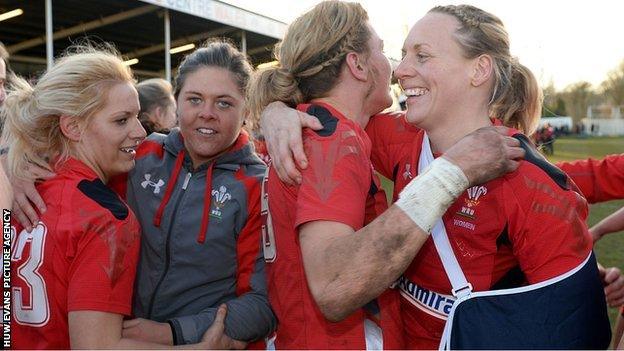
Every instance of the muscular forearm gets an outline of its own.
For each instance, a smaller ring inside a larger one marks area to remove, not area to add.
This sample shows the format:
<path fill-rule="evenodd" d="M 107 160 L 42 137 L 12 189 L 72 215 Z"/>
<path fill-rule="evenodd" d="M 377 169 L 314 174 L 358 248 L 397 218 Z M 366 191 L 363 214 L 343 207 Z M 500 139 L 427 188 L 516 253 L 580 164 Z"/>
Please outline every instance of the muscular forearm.
<path fill-rule="evenodd" d="M 395 281 L 405 270 L 428 237 L 427 233 L 418 228 L 403 211 L 396 206 L 392 206 L 389 210 L 365 227 L 351 235 L 336 237 L 327 247 L 319 259 L 325 266 L 325 286 L 319 286 L 318 293 L 313 292 L 320 308 L 326 318 L 332 321 L 339 321 L 365 304 L 377 297 Z"/>
<path fill-rule="evenodd" d="M 439 158 L 413 180 L 402 190 L 398 201 L 388 210 L 368 225 L 355 233 L 327 236 L 323 240 L 319 240 L 318 233 L 333 229 L 322 223 L 316 224 L 312 223 L 301 229 L 300 238 L 306 271 L 312 293 L 325 316 L 330 320 L 339 320 L 379 295 L 394 282 L 407 267 L 428 237 L 428 233 L 456 198 L 468 187 L 469 183 L 462 170 L 443 158 Z"/>

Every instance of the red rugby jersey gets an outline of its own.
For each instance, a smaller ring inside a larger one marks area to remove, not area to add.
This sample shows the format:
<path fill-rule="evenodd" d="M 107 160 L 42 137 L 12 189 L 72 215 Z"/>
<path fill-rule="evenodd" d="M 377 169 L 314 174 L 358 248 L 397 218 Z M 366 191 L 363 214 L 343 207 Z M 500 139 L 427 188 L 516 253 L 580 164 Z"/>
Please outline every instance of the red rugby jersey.
<path fill-rule="evenodd" d="M 345 117 L 331 106 L 323 103 L 314 103 L 314 105 L 301 105 L 297 108 L 317 116 L 326 128 L 317 132 L 309 130 L 304 131 L 304 146 L 309 162 L 308 168 L 302 171 L 303 178 L 301 186 L 288 186 L 282 183 L 271 166 L 266 188 L 272 220 L 277 255 L 267 263 L 267 278 L 271 303 L 279 321 L 275 343 L 277 349 L 365 349 L 364 329 L 365 309 L 361 308 L 342 321 L 335 323 L 327 321 L 321 313 L 308 288 L 298 241 L 298 226 L 307 222 L 321 220 L 345 223 L 357 231 L 387 208 L 385 195 L 373 170 L 370 160 L 370 140 L 359 125 Z M 392 288 L 377 299 L 380 310 L 380 322 L 384 338 L 384 348 L 404 348 L 400 319 L 398 292 Z"/>
<path fill-rule="evenodd" d="M 99 179 L 95 173 L 83 163 L 75 159 L 69 159 L 58 169 L 55 177 L 40 184 L 37 188 L 46 203 L 47 209 L 34 230 L 28 233 L 14 220 L 12 230 L 11 282 L 12 286 L 12 335 L 13 347 L 17 349 L 66 349 L 70 348 L 68 325 L 68 311 L 90 310 L 129 315 L 131 311 L 131 299 L 140 243 L 140 228 L 135 216 L 123 201 Z"/>
<path fill-rule="evenodd" d="M 588 255 L 592 247 L 592 242 L 585 223 L 588 213 L 586 200 L 571 188 L 576 188 L 562 172 L 558 174 L 555 167 L 533 161 L 522 161 L 518 170 L 482 185 L 473 187 L 464 192 L 443 216 L 450 243 L 467 279 L 478 292 L 506 283 L 536 283 L 559 275 L 579 265 Z M 432 239 L 428 239 L 400 281 L 407 348 L 430 349 L 438 347 L 446 318 L 453 301 L 450 284 Z M 407 124 L 401 114 L 392 116 L 374 116 L 366 129 L 373 143 L 372 158 L 373 164 L 382 174 L 395 181 L 394 198 L 418 172 L 418 163 L 424 132 Z"/>

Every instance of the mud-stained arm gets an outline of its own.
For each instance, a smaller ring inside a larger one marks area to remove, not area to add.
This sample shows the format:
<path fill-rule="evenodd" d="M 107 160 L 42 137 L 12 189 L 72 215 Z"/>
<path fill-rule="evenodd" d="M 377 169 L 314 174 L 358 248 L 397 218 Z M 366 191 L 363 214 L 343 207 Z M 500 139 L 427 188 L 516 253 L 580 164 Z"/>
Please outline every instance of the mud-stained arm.
<path fill-rule="evenodd" d="M 518 163 L 514 160 L 525 155 L 515 139 L 511 140 L 505 136 L 505 130 L 488 128 L 474 132 L 460 141 L 441 158 L 433 162 L 429 169 L 410 182 L 402 192 L 397 203 L 368 225 L 356 232 L 345 224 L 328 221 L 314 221 L 302 224 L 299 229 L 299 237 L 307 280 L 311 292 L 325 317 L 332 322 L 342 320 L 355 310 L 379 295 L 396 280 L 409 264 L 427 239 L 431 228 L 435 222 L 468 186 L 485 182 L 517 168 Z M 459 160 L 460 168 L 447 160 Z"/>
<path fill-rule="evenodd" d="M 407 267 L 428 237 L 427 233 L 418 228 L 402 210 L 394 205 L 381 216 L 356 233 L 352 228 L 342 223 L 325 221 L 310 222 L 301 226 L 299 237 L 307 280 L 311 292 L 324 316 L 331 321 L 339 321 L 378 296 L 393 283 Z"/>

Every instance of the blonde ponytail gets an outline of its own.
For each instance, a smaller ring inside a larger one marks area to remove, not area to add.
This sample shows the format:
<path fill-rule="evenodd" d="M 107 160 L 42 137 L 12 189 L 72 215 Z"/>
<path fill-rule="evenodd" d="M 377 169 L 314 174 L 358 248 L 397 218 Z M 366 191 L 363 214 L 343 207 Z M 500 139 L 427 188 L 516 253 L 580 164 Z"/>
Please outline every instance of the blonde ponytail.
<path fill-rule="evenodd" d="M 52 171 L 48 161 L 50 157 L 49 150 L 58 149 L 57 145 L 53 146 L 54 141 L 60 141 L 54 134 L 53 130 L 58 130 L 58 118 L 42 118 L 36 99 L 34 88 L 24 79 L 16 76 L 12 80 L 2 111 L 5 122 L 3 139 L 9 147 L 7 172 L 18 177 L 26 177 L 25 171 L 26 165 L 30 163 Z"/>
<path fill-rule="evenodd" d="M 270 67 L 258 70 L 255 74 L 250 85 L 250 93 L 248 96 L 248 104 L 251 114 L 255 120 L 259 117 L 263 110 L 270 102 L 277 101 L 281 101 L 292 107 L 305 101 L 302 93 L 299 89 L 298 84 L 294 77 L 291 73 L 280 67 Z"/>
<path fill-rule="evenodd" d="M 337 84 L 341 69 L 348 52 L 369 53 L 368 42 L 371 35 L 367 22 L 369 16 L 360 4 L 340 1 L 323 1 L 291 23 L 283 40 L 275 47 L 274 56 L 278 62 L 277 66 L 259 70 L 254 76 L 249 87 L 248 107 L 254 118 L 258 118 L 264 108 L 273 101 L 281 101 L 293 107 L 300 103 L 323 97 Z"/>
<path fill-rule="evenodd" d="M 533 134 L 539 123 L 541 113 L 543 97 L 542 92 L 534 75 L 528 68 L 516 61 L 512 61 L 511 66 L 510 84 L 498 88 L 500 92 L 497 98 L 493 100 L 490 106 L 491 115 L 501 120 L 505 126 L 516 128 L 527 135 Z"/>

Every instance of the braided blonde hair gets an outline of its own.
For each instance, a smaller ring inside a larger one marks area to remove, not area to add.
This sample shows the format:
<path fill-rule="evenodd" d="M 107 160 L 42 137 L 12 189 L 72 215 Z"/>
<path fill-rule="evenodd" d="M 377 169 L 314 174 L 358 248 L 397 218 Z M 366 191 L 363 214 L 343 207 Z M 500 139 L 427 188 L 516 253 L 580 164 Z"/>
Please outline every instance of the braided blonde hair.
<path fill-rule="evenodd" d="M 532 134 L 537 127 L 541 113 L 543 96 L 535 77 L 529 69 L 518 62 L 516 58 L 511 56 L 509 37 L 502 21 L 497 17 L 485 11 L 470 5 L 449 5 L 435 7 L 428 12 L 447 14 L 455 17 L 462 25 L 455 31 L 455 37 L 467 58 L 475 58 L 483 54 L 487 54 L 491 56 L 494 62 L 494 73 L 495 81 L 490 102 L 490 115 L 501 120 L 506 126 L 515 128 L 528 135 Z"/>
<path fill-rule="evenodd" d="M 300 103 L 325 96 L 336 85 L 343 64 L 348 53 L 353 52 L 365 54 L 369 53 L 368 41 L 372 35 L 367 25 L 368 16 L 361 4 L 339 1 L 323 1 L 295 20 L 289 27 L 283 40 L 276 45 L 274 52 L 278 65 L 261 70 L 252 79 L 248 95 L 250 112 L 257 117 L 270 102 L 281 101 L 293 107 Z"/>

